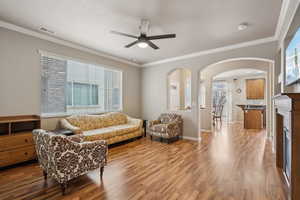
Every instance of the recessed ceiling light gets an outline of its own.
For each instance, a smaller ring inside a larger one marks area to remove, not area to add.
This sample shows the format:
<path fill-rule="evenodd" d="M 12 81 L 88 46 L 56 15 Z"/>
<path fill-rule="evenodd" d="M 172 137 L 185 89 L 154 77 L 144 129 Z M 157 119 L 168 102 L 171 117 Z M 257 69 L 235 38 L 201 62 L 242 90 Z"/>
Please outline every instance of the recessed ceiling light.
<path fill-rule="evenodd" d="M 244 30 L 248 28 L 248 23 L 242 23 L 238 25 L 238 30 L 240 31 Z"/>
<path fill-rule="evenodd" d="M 48 29 L 44 27 L 40 27 L 40 29 L 39 30 L 43 32 L 45 32 L 49 34 L 54 34 L 55 32 Z"/>

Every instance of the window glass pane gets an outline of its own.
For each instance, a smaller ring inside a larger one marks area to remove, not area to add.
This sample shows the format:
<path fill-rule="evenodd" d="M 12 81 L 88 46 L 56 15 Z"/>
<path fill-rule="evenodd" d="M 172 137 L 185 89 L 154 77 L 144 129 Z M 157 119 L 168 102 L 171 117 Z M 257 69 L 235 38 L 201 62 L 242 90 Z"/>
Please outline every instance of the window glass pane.
<path fill-rule="evenodd" d="M 99 90 L 98 101 L 99 99 L 98 105 L 100 109 L 104 110 L 105 96 L 104 88 L 99 88 L 98 92 Z"/>
<path fill-rule="evenodd" d="M 120 88 L 113 88 L 112 93 L 112 106 L 113 110 L 116 110 L 120 108 L 120 99 L 121 95 L 120 92 Z"/>
<path fill-rule="evenodd" d="M 73 101 L 75 106 L 90 105 L 90 86 L 89 84 L 73 83 L 73 87 L 74 95 L 73 93 L 74 98 Z"/>
<path fill-rule="evenodd" d="M 68 82 L 67 85 L 67 105 L 72 105 L 72 82 Z"/>
<path fill-rule="evenodd" d="M 91 105 L 98 105 L 98 86 L 96 85 L 91 85 L 92 87 L 92 91 L 91 89 L 92 94 L 91 98 L 92 102 L 91 100 Z"/>
<path fill-rule="evenodd" d="M 51 58 L 46 56 L 41 56 L 41 78 L 42 82 L 41 91 L 41 107 L 42 113 L 62 113 L 66 112 L 66 97 L 65 93 L 67 83 L 66 79 L 67 63 L 64 59 Z"/>

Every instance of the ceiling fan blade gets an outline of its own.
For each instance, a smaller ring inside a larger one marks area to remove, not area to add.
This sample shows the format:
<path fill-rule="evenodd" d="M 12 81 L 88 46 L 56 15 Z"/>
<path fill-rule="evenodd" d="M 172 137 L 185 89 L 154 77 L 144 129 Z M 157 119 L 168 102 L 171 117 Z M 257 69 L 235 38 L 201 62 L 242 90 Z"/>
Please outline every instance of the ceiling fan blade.
<path fill-rule="evenodd" d="M 151 47 L 156 50 L 160 48 L 159 47 L 155 45 L 155 44 L 150 41 L 147 41 L 147 44 Z"/>
<path fill-rule="evenodd" d="M 140 41 L 138 40 L 135 41 L 125 46 L 125 48 L 128 48 L 138 43 Z"/>
<path fill-rule="evenodd" d="M 150 40 L 165 39 L 170 38 L 175 38 L 176 36 L 176 34 L 164 34 L 166 35 L 162 35 L 148 36 L 147 39 Z"/>
<path fill-rule="evenodd" d="M 133 38 L 138 39 L 138 37 L 133 35 L 128 34 L 116 31 L 110 31 L 110 33 L 124 36 Z"/>

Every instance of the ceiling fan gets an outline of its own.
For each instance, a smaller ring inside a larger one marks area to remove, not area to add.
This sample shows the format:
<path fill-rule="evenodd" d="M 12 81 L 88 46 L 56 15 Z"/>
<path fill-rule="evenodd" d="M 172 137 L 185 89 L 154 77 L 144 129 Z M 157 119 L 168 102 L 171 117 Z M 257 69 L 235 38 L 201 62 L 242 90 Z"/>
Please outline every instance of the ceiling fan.
<path fill-rule="evenodd" d="M 176 36 L 176 34 L 167 34 L 161 35 L 147 36 L 147 33 L 149 29 L 149 24 L 150 24 L 149 20 L 143 19 L 141 21 L 141 25 L 139 26 L 140 32 L 140 36 L 136 36 L 129 34 L 124 33 L 116 31 L 110 31 L 111 33 L 128 37 L 137 39 L 137 40 L 125 46 L 125 48 L 129 48 L 135 45 L 137 45 L 141 48 L 145 48 L 149 46 L 156 50 L 160 48 L 151 41 L 152 40 L 157 40 L 162 39 L 175 38 Z"/>

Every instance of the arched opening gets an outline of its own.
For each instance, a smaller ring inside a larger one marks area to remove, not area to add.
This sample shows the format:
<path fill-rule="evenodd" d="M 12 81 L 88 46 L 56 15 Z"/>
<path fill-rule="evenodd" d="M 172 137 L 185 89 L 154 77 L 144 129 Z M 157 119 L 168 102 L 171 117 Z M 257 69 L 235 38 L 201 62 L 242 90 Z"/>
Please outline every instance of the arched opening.
<path fill-rule="evenodd" d="M 214 115 L 216 112 L 219 116 L 221 115 L 223 124 L 226 123 L 235 123 L 233 122 L 245 123 L 244 121 L 243 110 L 237 106 L 241 105 L 260 106 L 256 108 L 263 108 L 265 105 L 265 111 L 262 122 L 263 128 L 266 128 L 267 136 L 271 138 L 273 137 L 274 123 L 274 110 L 271 98 L 274 94 L 273 84 L 274 70 L 274 62 L 271 60 L 256 58 L 237 58 L 235 59 L 230 59 L 218 62 L 210 65 L 200 71 L 199 71 L 198 94 L 198 118 L 200 138 L 201 138 L 201 133 L 206 132 L 210 132 L 214 130 L 216 121 L 214 123 Z M 264 95 L 262 99 L 251 99 L 251 97 L 247 97 L 247 79 L 248 80 L 260 79 L 264 80 L 265 86 Z M 218 106 L 222 108 L 218 110 Z"/>
<path fill-rule="evenodd" d="M 192 102 L 191 93 L 192 95 L 191 86 L 191 71 L 188 69 L 182 68 L 178 68 L 168 73 L 167 80 L 167 106 L 169 111 L 187 111 L 191 110 Z"/>

